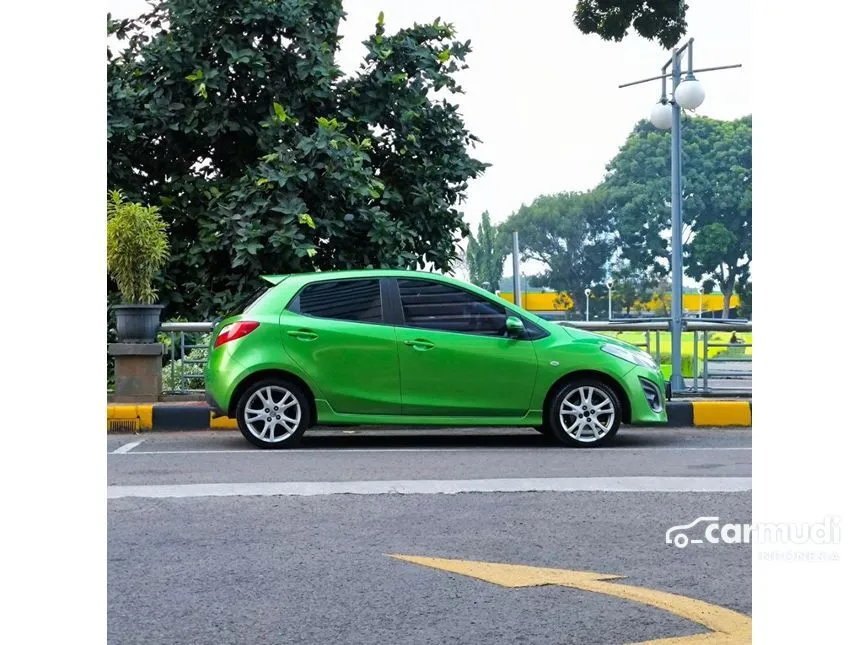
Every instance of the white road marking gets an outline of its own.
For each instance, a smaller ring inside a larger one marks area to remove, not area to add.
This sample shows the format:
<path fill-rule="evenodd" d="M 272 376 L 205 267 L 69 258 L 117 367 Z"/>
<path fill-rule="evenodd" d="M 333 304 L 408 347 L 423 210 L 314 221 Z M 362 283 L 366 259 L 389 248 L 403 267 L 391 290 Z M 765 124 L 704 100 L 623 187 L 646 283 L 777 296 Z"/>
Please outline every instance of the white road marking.
<path fill-rule="evenodd" d="M 130 451 L 136 447 L 144 443 L 145 439 L 141 439 L 141 440 L 124 444 L 113 451 L 111 454 L 130 454 Z"/>
<path fill-rule="evenodd" d="M 148 498 L 178 498 L 244 496 L 311 496 L 341 494 L 375 495 L 386 494 L 451 494 L 473 492 L 640 492 L 742 492 L 752 490 L 752 477 L 651 477 L 519 478 L 511 479 L 355 481 L 226 483 L 162 485 L 108 485 L 107 499 L 131 497 Z"/>
<path fill-rule="evenodd" d="M 432 447 L 418 448 L 343 448 L 339 447 L 327 448 L 296 448 L 284 450 L 256 450 L 252 448 L 243 449 L 203 450 L 161 450 L 126 452 L 114 451 L 110 454 L 151 455 L 170 454 L 237 454 L 260 455 L 283 455 L 316 453 L 336 454 L 345 453 L 417 452 L 421 453 L 442 452 L 487 452 L 506 451 L 545 450 L 565 451 L 568 455 L 591 455 L 611 451 L 635 452 L 648 451 L 664 451 L 668 452 L 683 451 L 751 451 L 753 447 L 609 447 L 592 450 L 575 450 L 563 448 L 536 448 L 531 446 L 487 448 L 466 446 L 459 448 L 436 448 Z"/>

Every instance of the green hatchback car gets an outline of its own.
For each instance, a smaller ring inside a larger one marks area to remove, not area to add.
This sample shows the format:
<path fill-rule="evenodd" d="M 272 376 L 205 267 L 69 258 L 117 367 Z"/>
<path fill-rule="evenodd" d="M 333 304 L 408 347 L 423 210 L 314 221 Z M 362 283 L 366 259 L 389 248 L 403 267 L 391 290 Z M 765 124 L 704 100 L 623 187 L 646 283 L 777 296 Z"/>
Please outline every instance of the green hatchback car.
<path fill-rule="evenodd" d="M 593 447 L 611 442 L 621 423 L 666 423 L 667 389 L 661 372 L 650 355 L 626 343 L 546 321 L 480 288 L 442 275 L 401 270 L 360 270 L 263 277 L 268 285 L 239 313 L 220 322 L 214 330 L 206 376 L 207 400 L 217 415 L 235 418 L 246 440 L 264 449 L 294 446 L 312 425 L 533 426 L 567 446 Z"/>

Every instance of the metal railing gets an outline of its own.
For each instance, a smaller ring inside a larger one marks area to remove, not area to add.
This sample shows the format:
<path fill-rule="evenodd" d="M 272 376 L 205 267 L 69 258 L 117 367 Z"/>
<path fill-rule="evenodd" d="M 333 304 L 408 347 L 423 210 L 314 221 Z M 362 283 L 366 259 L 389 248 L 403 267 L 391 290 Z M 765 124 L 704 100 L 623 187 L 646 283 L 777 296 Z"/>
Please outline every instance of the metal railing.
<path fill-rule="evenodd" d="M 688 319 L 684 321 L 684 331 L 692 333 L 693 347 L 691 359 L 691 376 L 685 379 L 690 393 L 717 393 L 721 392 L 752 393 L 752 356 L 747 354 L 747 348 L 752 348 L 752 342 L 726 342 L 714 339 L 713 334 L 720 332 L 752 333 L 752 323 L 740 320 L 716 320 Z M 203 392 L 203 377 L 209 349 L 208 336 L 215 324 L 208 322 L 168 322 L 161 325 L 160 330 L 171 337 L 168 353 L 170 359 L 165 390 L 167 394 L 182 394 Z M 558 321 L 553 324 L 597 332 L 641 332 L 644 339 L 630 344 L 644 348 L 661 366 L 664 356 L 660 337 L 669 332 L 669 321 L 665 319 L 624 319 L 616 321 Z M 733 363 L 751 366 L 749 370 L 730 368 Z M 728 365 L 729 369 L 721 369 L 720 365 Z"/>
<path fill-rule="evenodd" d="M 210 322 L 167 322 L 161 324 L 160 331 L 170 336 L 169 351 L 169 368 L 165 377 L 164 392 L 168 394 L 183 394 L 204 392 L 203 376 L 208 359 L 209 335 L 214 325 Z"/>
<path fill-rule="evenodd" d="M 752 392 L 752 356 L 747 354 L 747 348 L 752 348 L 752 341 L 724 342 L 713 338 L 715 333 L 752 333 L 752 323 L 744 320 L 720 320 L 684 319 L 683 331 L 692 334 L 693 348 L 691 358 L 691 376 L 685 378 L 688 393 L 731 393 L 744 394 Z M 641 332 L 644 336 L 642 341 L 629 343 L 640 347 L 653 356 L 659 365 L 663 364 L 663 353 L 661 349 L 661 335 L 669 333 L 669 321 L 665 319 L 624 319 L 616 321 L 557 321 L 559 325 L 596 332 Z M 749 369 L 739 369 L 737 365 L 732 369 L 731 364 L 749 365 Z M 726 365 L 728 369 L 721 368 L 721 364 Z"/>

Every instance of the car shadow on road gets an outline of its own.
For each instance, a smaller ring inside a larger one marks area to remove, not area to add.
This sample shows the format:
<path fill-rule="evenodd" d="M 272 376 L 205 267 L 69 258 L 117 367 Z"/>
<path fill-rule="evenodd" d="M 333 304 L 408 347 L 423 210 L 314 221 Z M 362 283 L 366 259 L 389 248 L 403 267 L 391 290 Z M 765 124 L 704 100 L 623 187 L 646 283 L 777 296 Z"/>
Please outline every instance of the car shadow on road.
<path fill-rule="evenodd" d="M 492 430 L 472 429 L 468 431 L 439 429 L 406 431 L 402 430 L 342 430 L 341 429 L 309 430 L 302 439 L 299 449 L 346 449 L 401 448 L 405 449 L 474 448 L 519 448 L 570 449 L 558 443 L 555 439 L 534 431 L 522 430 Z M 608 447 L 621 448 L 658 447 L 677 443 L 677 437 L 667 436 L 657 432 L 646 434 L 640 432 L 626 433 L 622 431 Z M 585 450 L 580 447 L 573 450 Z"/>

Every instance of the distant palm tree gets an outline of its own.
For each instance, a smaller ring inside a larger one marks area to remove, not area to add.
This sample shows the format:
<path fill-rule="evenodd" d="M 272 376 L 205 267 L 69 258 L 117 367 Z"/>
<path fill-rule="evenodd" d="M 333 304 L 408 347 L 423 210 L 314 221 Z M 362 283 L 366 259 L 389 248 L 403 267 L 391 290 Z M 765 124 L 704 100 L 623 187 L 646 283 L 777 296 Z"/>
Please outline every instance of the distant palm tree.
<path fill-rule="evenodd" d="M 503 265 L 509 252 L 497 228 L 491 224 L 488 212 L 484 211 L 477 232 L 469 237 L 466 253 L 466 261 L 470 282 L 481 287 L 487 282 L 490 291 L 495 291 L 499 289 L 499 283 L 502 277 Z"/>

